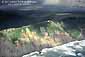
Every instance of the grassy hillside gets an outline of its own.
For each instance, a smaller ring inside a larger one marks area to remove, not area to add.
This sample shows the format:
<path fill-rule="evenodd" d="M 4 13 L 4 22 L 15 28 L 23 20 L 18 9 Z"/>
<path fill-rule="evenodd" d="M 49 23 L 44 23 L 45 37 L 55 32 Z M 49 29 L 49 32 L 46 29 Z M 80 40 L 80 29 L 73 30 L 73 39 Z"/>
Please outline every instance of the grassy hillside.
<path fill-rule="evenodd" d="M 19 46 L 17 45 L 21 46 L 27 43 L 32 43 L 35 45 L 40 45 L 38 46 L 47 45 L 50 47 L 58 45 L 71 41 L 75 39 L 79 39 L 80 37 L 80 31 L 76 29 L 73 28 L 72 30 L 71 27 L 66 27 L 64 23 L 65 22 L 59 21 L 54 22 L 56 21 L 49 21 L 51 20 L 39 23 L 33 25 L 25 26 L 18 28 L 13 28 L 7 29 L 0 31 L 0 33 L 1 33 L 7 36 L 7 39 L 17 46 Z M 34 44 L 35 42 L 36 44 Z"/>
<path fill-rule="evenodd" d="M 13 56 L 11 57 L 16 56 L 18 57 L 24 54 L 26 54 L 30 53 L 34 51 L 39 51 L 44 48 L 48 48 L 53 47 L 57 45 L 61 45 L 65 43 L 71 42 L 72 41 L 81 39 L 80 36 L 81 38 L 80 34 L 80 30 L 75 25 L 71 25 L 71 24 L 64 21 L 58 21 L 52 20 L 54 21 L 50 20 L 48 21 L 42 22 L 26 26 L 24 26 L 17 28 L 11 28 L 3 30 L 0 31 L 0 41 L 1 51 L 2 49 L 1 53 L 2 55 L 0 55 L 2 57 L 3 55 L 6 56 L 6 57 L 9 56 L 7 57 Z M 3 48 L 4 46 L 5 48 L 5 49 Z M 72 27 L 75 26 L 74 28 Z"/>

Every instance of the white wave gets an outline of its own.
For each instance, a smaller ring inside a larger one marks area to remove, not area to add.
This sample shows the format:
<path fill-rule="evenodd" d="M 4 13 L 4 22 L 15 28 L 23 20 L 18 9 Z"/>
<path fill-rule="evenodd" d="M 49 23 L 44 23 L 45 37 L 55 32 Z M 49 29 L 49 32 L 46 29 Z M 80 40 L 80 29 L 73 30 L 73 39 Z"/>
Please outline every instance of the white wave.
<path fill-rule="evenodd" d="M 74 41 L 74 42 L 72 42 L 60 46 L 57 46 L 52 48 L 46 48 L 41 51 L 41 53 L 38 52 L 33 52 L 33 53 L 28 54 L 21 57 L 66 57 L 67 56 L 67 57 L 74 56 L 77 57 L 80 56 L 80 57 L 85 57 L 85 55 L 83 53 L 85 53 L 84 47 L 85 48 L 85 40 L 82 40 L 82 41 Z M 82 53 L 82 52 L 84 52 Z"/>

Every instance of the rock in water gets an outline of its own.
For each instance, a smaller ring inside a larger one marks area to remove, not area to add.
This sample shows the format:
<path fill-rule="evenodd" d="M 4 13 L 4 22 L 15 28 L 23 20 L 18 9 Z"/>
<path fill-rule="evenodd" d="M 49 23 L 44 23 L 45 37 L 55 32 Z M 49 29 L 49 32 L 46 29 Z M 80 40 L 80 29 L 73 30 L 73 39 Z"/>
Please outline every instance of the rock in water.
<path fill-rule="evenodd" d="M 60 46 L 58 46 L 51 48 L 46 48 L 42 50 L 40 54 L 38 53 L 40 52 L 35 52 L 22 56 L 23 57 L 85 57 L 85 40 L 80 40 L 82 41 L 74 41 Z"/>

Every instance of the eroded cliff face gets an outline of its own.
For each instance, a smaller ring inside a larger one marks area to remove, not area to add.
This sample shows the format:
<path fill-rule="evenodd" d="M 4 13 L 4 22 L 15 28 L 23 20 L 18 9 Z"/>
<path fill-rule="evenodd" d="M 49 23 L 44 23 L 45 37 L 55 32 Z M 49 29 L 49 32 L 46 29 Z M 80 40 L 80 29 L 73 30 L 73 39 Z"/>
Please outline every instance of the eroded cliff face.
<path fill-rule="evenodd" d="M 25 46 L 21 47 L 17 47 L 8 40 L 5 39 L 1 37 L 0 40 L 0 57 L 3 57 L 1 56 L 6 57 L 22 57 L 20 56 L 25 57 L 34 57 L 32 56 L 41 57 L 54 57 L 58 56 L 59 57 L 59 56 L 64 57 L 62 56 L 67 57 L 85 57 L 85 49 L 84 51 L 85 47 L 85 40 L 77 41 L 69 42 L 69 43 L 58 46 L 51 48 L 44 48 L 46 49 L 42 48 L 44 50 L 38 51 L 40 50 L 35 50 L 35 47 L 31 46 L 33 45 L 29 46 L 28 45 L 27 43 Z M 36 52 L 33 52 L 34 51 Z"/>
<path fill-rule="evenodd" d="M 0 39 L 0 57 L 10 57 L 11 55 L 11 57 L 15 55 L 16 56 L 17 56 L 17 52 L 16 54 L 17 50 L 16 51 L 15 47 L 12 43 L 7 40 L 3 39 Z"/>
<path fill-rule="evenodd" d="M 27 54 L 33 52 L 33 51 L 39 51 L 45 48 L 50 48 L 56 45 L 57 43 L 59 46 L 60 44 L 58 44 L 58 42 L 56 43 L 56 42 L 54 42 L 52 38 L 49 39 L 49 38 L 46 38 L 46 40 L 44 38 L 40 39 L 43 40 L 40 43 L 39 40 L 34 40 L 32 41 L 30 40 L 29 42 L 26 42 L 23 45 L 20 45 L 20 43 L 18 43 L 16 45 L 12 43 L 13 43 L 5 38 L 0 38 L 0 57 L 4 56 L 3 57 L 21 57 L 22 55 Z M 68 42 L 72 40 L 69 40 L 69 38 L 67 38 L 67 36 L 60 36 L 60 38 L 63 43 L 66 43 L 68 41 Z M 62 39 L 61 37 L 63 37 Z M 59 37 L 59 36 L 58 36 Z M 64 37 L 65 37 L 65 38 Z M 26 39 L 25 40 L 26 40 Z M 48 40 L 49 40 L 49 41 Z M 43 41 L 43 42 L 42 42 Z M 59 43 L 60 43 L 60 42 Z"/>
<path fill-rule="evenodd" d="M 41 51 L 42 52 L 37 52 L 37 51 L 23 56 L 21 57 L 85 57 L 85 40 L 80 40 L 82 41 L 74 41 L 60 46 L 58 46 L 51 48 L 46 48 Z"/>

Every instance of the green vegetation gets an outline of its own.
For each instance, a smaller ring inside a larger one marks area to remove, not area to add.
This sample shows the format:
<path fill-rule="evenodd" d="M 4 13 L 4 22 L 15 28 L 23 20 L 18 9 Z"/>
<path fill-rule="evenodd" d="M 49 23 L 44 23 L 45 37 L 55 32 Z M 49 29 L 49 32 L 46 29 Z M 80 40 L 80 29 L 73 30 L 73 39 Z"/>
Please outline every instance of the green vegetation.
<path fill-rule="evenodd" d="M 77 41 L 80 37 L 80 31 L 76 29 L 70 29 L 67 27 L 65 25 L 63 21 L 59 21 L 55 22 L 56 21 L 49 21 L 51 20 L 43 22 L 37 24 L 26 26 L 25 26 L 18 28 L 12 28 L 0 31 L 3 33 L 1 34 L 5 34 L 10 41 L 12 41 L 12 43 L 17 44 L 18 43 L 19 45 L 19 43 L 23 44 L 26 43 L 30 43 L 28 42 L 32 43 L 33 42 L 38 44 L 39 45 L 50 44 L 48 45 L 55 46 L 61 44 L 62 44 L 62 40 L 61 40 L 63 36 L 67 36 L 68 41 L 69 39 L 71 39 L 70 37 L 74 38 L 73 39 L 77 39 Z M 61 39 L 59 37 L 58 39 L 56 35 L 58 35 L 62 36 Z M 55 35 L 56 37 L 57 38 L 54 37 Z M 64 38 L 63 40 L 65 41 Z M 24 42 L 22 43 L 20 42 Z M 71 41 L 73 40 L 70 40 Z"/>

